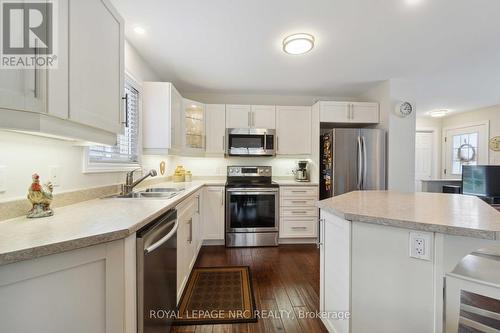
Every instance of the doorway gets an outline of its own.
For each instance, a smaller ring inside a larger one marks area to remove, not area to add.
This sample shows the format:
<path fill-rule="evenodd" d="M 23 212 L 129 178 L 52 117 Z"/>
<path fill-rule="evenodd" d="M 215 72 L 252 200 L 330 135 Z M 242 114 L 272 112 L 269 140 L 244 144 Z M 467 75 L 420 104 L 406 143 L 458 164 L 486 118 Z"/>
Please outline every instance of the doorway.
<path fill-rule="evenodd" d="M 488 140 L 489 125 L 487 121 L 486 123 L 471 124 L 458 127 L 444 129 L 443 133 L 444 139 L 444 156 L 443 161 L 444 165 L 443 174 L 443 178 L 454 179 L 461 179 L 463 165 L 487 165 L 489 161 Z"/>
<path fill-rule="evenodd" d="M 432 179 L 433 159 L 433 151 L 434 131 L 416 131 L 415 162 L 415 191 L 420 192 L 422 191 L 422 185 L 421 180 L 426 179 Z"/>

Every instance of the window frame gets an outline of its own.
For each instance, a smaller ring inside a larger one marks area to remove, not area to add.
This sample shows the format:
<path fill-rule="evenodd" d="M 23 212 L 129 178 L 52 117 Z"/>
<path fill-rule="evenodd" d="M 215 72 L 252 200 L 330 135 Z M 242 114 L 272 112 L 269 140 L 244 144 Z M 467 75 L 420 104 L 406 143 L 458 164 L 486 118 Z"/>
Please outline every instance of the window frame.
<path fill-rule="evenodd" d="M 91 162 L 89 158 L 89 149 L 87 146 L 83 151 L 83 173 L 103 173 L 126 172 L 135 170 L 142 167 L 142 84 L 133 75 L 126 71 L 124 81 L 129 84 L 139 92 L 139 102 L 138 115 L 139 123 L 137 147 L 138 159 L 138 163 L 121 163 L 99 162 Z"/>

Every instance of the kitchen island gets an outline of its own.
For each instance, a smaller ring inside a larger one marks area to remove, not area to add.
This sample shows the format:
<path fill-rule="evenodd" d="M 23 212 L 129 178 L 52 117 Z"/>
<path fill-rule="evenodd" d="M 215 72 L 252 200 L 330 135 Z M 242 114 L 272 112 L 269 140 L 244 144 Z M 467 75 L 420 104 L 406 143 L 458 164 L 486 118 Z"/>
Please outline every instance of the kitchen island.
<path fill-rule="evenodd" d="M 325 312 L 350 311 L 350 319 L 338 320 L 331 316 L 325 316 L 324 323 L 330 332 L 382 332 L 386 333 L 407 332 L 447 332 L 443 318 L 445 277 L 467 254 L 478 249 L 500 246 L 500 213 L 476 197 L 450 194 L 426 193 L 403 193 L 383 191 L 356 191 L 321 201 L 316 204 L 321 210 L 320 234 L 321 254 L 320 309 Z"/>

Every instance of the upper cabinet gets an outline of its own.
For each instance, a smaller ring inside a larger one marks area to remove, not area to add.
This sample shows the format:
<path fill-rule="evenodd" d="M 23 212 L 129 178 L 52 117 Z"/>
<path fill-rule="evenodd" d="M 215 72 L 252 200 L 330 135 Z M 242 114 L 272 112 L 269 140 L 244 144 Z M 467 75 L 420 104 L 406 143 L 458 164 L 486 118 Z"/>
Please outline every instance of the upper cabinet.
<path fill-rule="evenodd" d="M 183 151 L 186 153 L 202 154 L 205 149 L 205 108 L 204 104 L 191 100 L 183 99 L 184 111 L 182 115 L 183 125 L 180 129 L 184 131 L 183 136 L 184 140 Z"/>
<path fill-rule="evenodd" d="M 165 82 L 143 82 L 143 107 L 142 111 L 143 129 L 143 148 L 145 153 L 154 154 L 163 154 L 176 153 L 180 152 L 182 145 L 182 133 L 181 129 L 183 109 L 183 98 L 171 83 Z"/>
<path fill-rule="evenodd" d="M 274 129 L 276 128 L 275 121 L 275 106 L 263 105 L 226 105 L 226 128 L 257 128 Z"/>
<path fill-rule="evenodd" d="M 311 107 L 297 106 L 278 106 L 276 107 L 277 153 L 279 155 L 308 155 L 312 153 L 312 111 Z"/>
<path fill-rule="evenodd" d="M 276 107 L 273 105 L 251 105 L 251 127 L 255 128 L 272 129 L 276 129 Z"/>
<path fill-rule="evenodd" d="M 58 16 L 58 26 L 54 33 L 58 33 L 57 68 L 10 69 L 2 71 L 0 79 L 0 107 L 2 114 L 0 121 L 0 128 L 31 132 L 112 145 L 116 144 L 116 135 L 122 133 L 125 119 L 123 94 L 124 86 L 124 21 L 108 0 L 63 0 L 58 2 L 58 12 L 53 14 Z M 34 55 L 40 52 L 38 47 L 33 50 Z"/>
<path fill-rule="evenodd" d="M 122 131 L 123 113 L 119 111 L 124 104 L 122 100 L 123 95 L 124 67 L 124 37 L 123 33 L 124 25 L 123 20 L 107 0 L 69 0 L 69 59 L 69 85 L 70 119 L 76 122 L 111 132 L 118 133 Z"/>
<path fill-rule="evenodd" d="M 374 124 L 379 123 L 379 107 L 378 103 L 356 102 L 344 102 L 322 101 L 320 102 L 320 122 L 337 123 L 347 123 L 370 124 Z"/>
<path fill-rule="evenodd" d="M 206 154 L 225 154 L 225 118 L 226 106 L 223 104 L 205 104 L 206 130 Z"/>

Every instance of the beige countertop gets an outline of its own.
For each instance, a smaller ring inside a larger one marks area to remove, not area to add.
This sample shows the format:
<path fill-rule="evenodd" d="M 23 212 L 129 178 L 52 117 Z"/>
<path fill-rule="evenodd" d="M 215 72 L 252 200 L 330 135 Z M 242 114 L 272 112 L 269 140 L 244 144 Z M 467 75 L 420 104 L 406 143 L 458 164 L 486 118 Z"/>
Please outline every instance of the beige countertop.
<path fill-rule="evenodd" d="M 285 186 L 318 186 L 318 182 L 311 182 L 313 181 L 307 182 L 298 182 L 296 181 L 292 178 L 273 178 L 273 181 L 280 185 Z"/>
<path fill-rule="evenodd" d="M 20 217 L 0 222 L 0 265 L 66 251 L 115 240 L 127 237 L 163 213 L 170 209 L 205 185 L 225 185 L 225 180 L 210 180 L 181 183 L 166 182 L 156 184 L 151 187 L 173 187 L 186 188 L 183 192 L 171 199 L 110 199 L 96 199 L 62 207 L 56 208 L 54 216 L 40 219 L 29 219 L 25 217 Z"/>
<path fill-rule="evenodd" d="M 434 232 L 494 240 L 500 240 L 500 213 L 477 197 L 454 194 L 428 193 L 405 193 L 386 191 L 356 191 L 317 202 L 317 206 L 321 209 L 348 220 Z"/>

